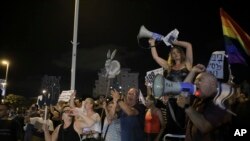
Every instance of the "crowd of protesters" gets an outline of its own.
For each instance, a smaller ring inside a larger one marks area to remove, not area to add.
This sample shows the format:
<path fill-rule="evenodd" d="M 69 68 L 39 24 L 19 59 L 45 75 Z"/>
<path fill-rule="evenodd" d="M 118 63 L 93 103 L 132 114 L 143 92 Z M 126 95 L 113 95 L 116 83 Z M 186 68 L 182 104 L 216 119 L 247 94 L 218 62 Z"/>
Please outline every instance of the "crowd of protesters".
<path fill-rule="evenodd" d="M 205 138 L 211 140 L 215 139 L 211 137 L 228 138 L 231 129 L 233 132 L 238 125 L 244 126 L 245 123 L 239 118 L 247 118 L 247 114 L 245 116 L 242 108 L 249 108 L 248 95 L 249 83 L 244 82 L 238 90 L 231 101 L 232 105 L 232 110 L 239 116 L 231 116 L 230 114 L 209 102 L 210 98 L 199 98 L 192 104 L 185 98 L 177 98 L 177 105 L 184 109 L 186 122 L 184 128 L 188 130 L 189 134 L 185 134 L 184 139 L 177 136 L 164 136 L 169 134 L 172 132 L 164 132 L 167 125 L 168 125 L 164 119 L 170 116 L 164 117 L 163 112 L 160 107 L 156 105 L 164 99 L 156 98 L 152 95 L 145 96 L 145 103 L 143 104 L 139 99 L 139 93 L 138 89 L 134 88 L 129 89 L 127 93 L 122 95 L 115 90 L 110 90 L 111 98 L 108 100 L 95 100 L 89 97 L 83 100 L 75 98 L 75 93 L 73 93 L 69 102 L 58 102 L 57 105 L 49 106 L 47 110 L 47 114 L 44 106 L 40 107 L 35 103 L 28 108 L 25 113 L 20 113 L 10 114 L 10 109 L 9 105 L 1 103 L 0 106 L 0 134 L 1 140 L 16 141 L 77 141 L 81 140 L 86 141 L 134 141 L 139 140 L 152 141 L 195 140 L 201 140 Z M 208 94 L 207 89 L 202 87 L 207 83 L 212 83 L 208 86 L 217 88 L 211 84 L 216 82 L 216 80 L 211 74 L 203 73 L 196 80 L 196 84 L 200 90 L 204 89 L 204 95 Z M 195 106 L 202 106 L 202 102 L 209 104 L 208 109 L 203 107 L 202 113 L 199 109 L 197 112 Z M 197 72 L 199 67 L 196 66 L 192 72 Z M 221 128 L 225 131 L 224 133 L 217 131 Z M 213 93 L 211 87 L 208 93 Z M 175 122 L 171 124 L 179 124 Z M 215 130 L 217 134 L 213 134 Z M 208 82 L 202 83 L 206 80 Z M 47 116 L 45 120 L 45 113 Z M 221 127 L 223 124 L 224 128 Z"/>
<path fill-rule="evenodd" d="M 190 95 L 185 95 L 181 92 L 177 94 L 170 93 L 164 94 L 160 97 L 155 97 L 146 79 L 147 94 L 142 94 L 145 101 L 140 100 L 140 92 L 138 88 L 129 88 L 127 92 L 122 94 L 115 89 L 110 90 L 109 98 L 102 96 L 96 100 L 89 96 L 83 100 L 76 98 L 77 94 L 74 91 L 67 102 L 59 101 L 55 105 L 47 104 L 45 100 L 41 97 L 39 103 L 34 103 L 22 113 L 14 112 L 16 114 L 10 114 L 10 108 L 8 104 L 4 103 L 0 103 L 0 139 L 4 141 L 181 141 L 185 140 L 190 141 L 199 141 L 204 140 L 208 141 L 223 140 L 230 138 L 230 134 L 239 125 L 243 124 L 240 119 L 248 117 L 242 113 L 242 108 L 249 108 L 248 100 L 249 94 L 249 81 L 244 81 L 241 85 L 227 84 L 238 90 L 228 99 L 227 108 L 239 115 L 239 117 L 216 105 L 213 101 L 217 94 L 219 82 L 213 75 L 205 71 L 204 65 L 200 64 L 193 66 L 193 61 L 192 46 L 189 42 L 175 40 L 171 42 L 174 46 L 171 50 L 169 55 L 169 59 L 165 60 L 157 55 L 156 46 L 154 39 L 150 39 L 152 57 L 159 65 L 165 69 L 165 79 L 176 82 L 188 82 L 194 84 L 201 95 L 194 97 Z M 186 49 L 186 54 L 181 50 L 180 46 Z"/>

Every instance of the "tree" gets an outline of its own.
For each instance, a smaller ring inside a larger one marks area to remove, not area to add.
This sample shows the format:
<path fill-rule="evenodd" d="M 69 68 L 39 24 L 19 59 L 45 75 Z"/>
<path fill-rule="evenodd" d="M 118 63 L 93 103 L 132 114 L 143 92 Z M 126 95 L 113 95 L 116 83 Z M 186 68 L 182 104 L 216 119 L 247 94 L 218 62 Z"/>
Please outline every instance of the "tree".
<path fill-rule="evenodd" d="M 28 101 L 25 97 L 18 95 L 13 94 L 9 94 L 5 97 L 4 101 L 10 105 L 11 106 L 15 108 L 20 107 L 24 107 L 29 106 L 29 102 L 26 101 Z"/>

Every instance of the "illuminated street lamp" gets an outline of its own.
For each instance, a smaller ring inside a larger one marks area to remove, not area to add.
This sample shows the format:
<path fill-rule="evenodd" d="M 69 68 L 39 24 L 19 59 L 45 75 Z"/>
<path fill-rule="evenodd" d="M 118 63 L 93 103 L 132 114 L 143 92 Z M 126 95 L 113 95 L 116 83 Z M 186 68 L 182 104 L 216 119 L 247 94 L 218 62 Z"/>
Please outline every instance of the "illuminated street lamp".
<path fill-rule="evenodd" d="M 9 62 L 5 60 L 4 61 L 3 59 L 2 64 L 6 65 L 6 72 L 5 79 L 7 85 L 8 72 L 9 68 Z"/>
<path fill-rule="evenodd" d="M 42 91 L 42 94 L 45 94 L 47 92 L 44 88 Z"/>
<path fill-rule="evenodd" d="M 8 75 L 9 67 L 9 62 L 5 60 L 4 61 L 3 59 L 2 64 L 6 65 L 6 69 L 5 82 L 3 84 L 3 88 L 4 90 L 2 92 L 2 96 L 5 96 L 7 84 Z"/>

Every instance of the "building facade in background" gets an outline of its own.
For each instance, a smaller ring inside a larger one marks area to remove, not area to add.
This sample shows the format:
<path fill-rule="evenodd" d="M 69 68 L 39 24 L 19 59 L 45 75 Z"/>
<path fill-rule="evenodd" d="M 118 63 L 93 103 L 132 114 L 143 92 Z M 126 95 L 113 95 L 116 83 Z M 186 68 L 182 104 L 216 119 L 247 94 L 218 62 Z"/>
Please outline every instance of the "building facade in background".
<path fill-rule="evenodd" d="M 43 92 L 45 89 L 45 94 L 46 92 L 48 96 L 50 101 L 50 104 L 54 104 L 53 105 L 57 103 L 58 98 L 61 92 L 60 87 L 60 81 L 61 77 L 59 76 L 52 76 L 44 75 L 44 77 L 42 79 L 41 88 Z"/>
<path fill-rule="evenodd" d="M 98 73 L 98 80 L 95 81 L 95 87 L 93 90 L 93 97 L 95 97 L 95 98 L 101 95 L 106 95 L 106 93 L 110 93 L 109 92 L 110 88 L 114 88 L 119 89 L 120 92 L 124 94 L 125 93 L 126 93 L 129 88 L 133 87 L 138 88 L 139 78 L 139 73 L 133 72 L 131 72 L 131 69 L 127 68 L 121 68 L 120 74 L 116 76 L 116 78 L 108 80 L 105 76 L 106 72 L 104 68 Z M 109 83 L 110 80 L 110 85 Z"/>

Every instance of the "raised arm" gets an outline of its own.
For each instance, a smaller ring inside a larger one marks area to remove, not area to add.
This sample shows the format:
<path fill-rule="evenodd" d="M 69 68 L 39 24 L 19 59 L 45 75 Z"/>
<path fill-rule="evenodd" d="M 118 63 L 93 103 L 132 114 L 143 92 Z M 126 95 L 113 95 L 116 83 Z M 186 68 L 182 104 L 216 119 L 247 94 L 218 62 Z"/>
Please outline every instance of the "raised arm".
<path fill-rule="evenodd" d="M 71 108 L 75 108 L 74 97 L 75 99 L 76 92 L 74 91 L 70 96 L 70 98 L 69 103 Z"/>
<path fill-rule="evenodd" d="M 58 137 L 59 129 L 61 125 L 61 124 L 57 126 L 55 130 L 54 130 L 52 134 L 49 133 L 51 132 L 49 132 L 47 124 L 43 124 L 44 135 L 45 141 L 57 141 Z"/>
<path fill-rule="evenodd" d="M 193 55 L 192 44 L 188 42 L 184 41 L 182 41 L 176 40 L 171 43 L 174 45 L 176 45 L 182 47 L 186 49 L 186 66 L 188 70 L 191 70 L 193 65 Z"/>
<path fill-rule="evenodd" d="M 111 93 L 112 96 L 114 101 L 117 101 L 117 105 L 119 105 L 122 110 L 129 116 L 138 115 L 139 113 L 139 111 L 132 107 L 131 107 L 124 102 L 124 101 L 120 99 L 120 95 L 116 90 L 112 90 Z"/>
<path fill-rule="evenodd" d="M 92 126 L 95 122 L 95 120 L 90 117 L 89 117 L 81 110 L 75 108 L 73 109 L 72 110 L 72 115 L 76 117 L 75 120 L 75 124 L 80 128 L 87 128 Z"/>
<path fill-rule="evenodd" d="M 202 72 L 206 70 L 204 69 L 206 69 L 204 65 L 200 64 L 198 64 L 192 68 L 187 76 L 184 81 L 184 82 L 188 82 L 192 83 L 194 78 L 197 74 Z"/>
<path fill-rule="evenodd" d="M 152 95 L 152 88 L 147 80 L 145 80 L 145 84 L 147 91 L 147 96 Z"/>
<path fill-rule="evenodd" d="M 113 101 L 112 106 L 110 110 L 106 109 L 108 108 L 106 107 L 110 105 L 108 104 L 107 106 L 106 101 L 104 102 L 103 103 L 103 107 L 105 111 L 106 116 L 108 121 L 111 122 L 115 117 L 116 109 L 117 105 L 117 101 L 114 101 L 113 99 L 112 103 Z"/>
<path fill-rule="evenodd" d="M 186 105 L 190 105 L 190 97 L 186 97 L 181 95 L 177 98 L 177 104 L 182 108 L 184 108 L 186 113 L 192 122 L 202 133 L 206 133 L 210 131 L 213 127 L 208 120 L 205 119 L 204 115 L 203 115 L 195 110 L 192 106 L 186 107 L 186 109 L 185 107 Z M 197 74 L 202 72 L 205 71 L 205 66 L 201 64 L 197 64 L 197 65 L 193 67 L 186 78 L 185 78 L 184 82 L 188 82 L 192 83 L 193 81 L 193 80 Z"/>
<path fill-rule="evenodd" d="M 156 62 L 157 63 L 162 67 L 167 70 L 169 69 L 167 68 L 169 68 L 166 60 L 158 56 L 158 55 L 155 45 L 155 40 L 153 39 L 149 39 L 149 41 L 148 41 L 151 47 L 151 53 L 153 58 Z"/>

